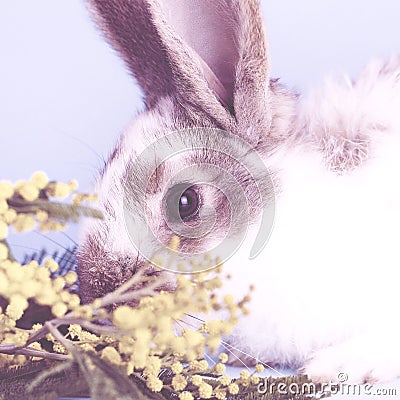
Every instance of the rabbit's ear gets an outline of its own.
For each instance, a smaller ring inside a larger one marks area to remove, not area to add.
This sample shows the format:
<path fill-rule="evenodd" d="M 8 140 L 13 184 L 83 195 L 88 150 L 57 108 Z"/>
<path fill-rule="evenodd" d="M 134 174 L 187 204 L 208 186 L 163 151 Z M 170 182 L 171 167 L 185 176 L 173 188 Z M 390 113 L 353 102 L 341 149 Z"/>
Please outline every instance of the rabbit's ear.
<path fill-rule="evenodd" d="M 182 104 L 188 103 L 204 111 L 219 121 L 231 119 L 237 108 L 249 107 L 248 103 L 261 96 L 265 97 L 268 86 L 268 68 L 264 29 L 257 0 L 87 0 L 94 12 L 95 18 L 110 42 L 122 55 L 130 70 L 137 79 L 145 94 L 147 106 L 152 107 L 160 97 L 169 96 L 175 98 Z"/>

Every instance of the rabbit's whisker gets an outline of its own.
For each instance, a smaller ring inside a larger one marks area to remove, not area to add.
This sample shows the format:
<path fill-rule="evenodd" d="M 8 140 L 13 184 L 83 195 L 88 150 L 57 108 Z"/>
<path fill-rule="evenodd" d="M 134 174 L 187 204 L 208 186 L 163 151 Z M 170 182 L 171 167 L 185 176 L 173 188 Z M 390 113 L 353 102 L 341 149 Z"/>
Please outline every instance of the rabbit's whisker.
<path fill-rule="evenodd" d="M 261 364 L 266 368 L 276 373 L 281 376 L 285 376 L 274 368 L 266 363 L 260 360 L 248 353 L 243 351 L 228 343 L 224 341 L 221 341 L 221 344 L 224 349 L 235 358 L 248 369 L 250 369 L 245 362 L 241 360 L 239 356 L 234 352 L 239 353 L 249 358 L 254 359 L 257 363 Z M 190 314 L 185 314 L 186 316 L 196 320 L 200 322 L 205 323 L 205 321 L 200 318 Z M 193 328 L 198 329 L 199 327 L 195 325 L 183 320 L 178 320 L 181 322 Z"/>
<path fill-rule="evenodd" d="M 8 243 L 10 247 L 15 247 L 28 250 L 33 251 L 40 253 L 43 249 L 40 249 L 27 246 L 19 244 L 15 244 L 8 242 L 10 243 Z"/>
<path fill-rule="evenodd" d="M 38 231 L 32 231 L 36 234 L 46 239 L 50 242 L 60 247 L 67 252 L 74 254 L 74 252 L 70 249 L 64 246 L 60 243 L 54 240 Z"/>
<path fill-rule="evenodd" d="M 237 348 L 226 342 L 222 341 L 222 344 L 224 348 L 228 351 L 236 358 L 244 364 L 239 358 L 237 355 L 232 352 L 232 350 L 250 358 L 254 359 L 257 363 L 261 364 L 268 369 L 276 373 L 280 376 L 284 377 L 285 375 L 280 372 L 271 366 L 255 357 Z"/>
<path fill-rule="evenodd" d="M 59 232 L 65 237 L 71 241 L 74 245 L 78 247 L 79 245 L 74 239 L 65 232 L 63 231 Z"/>
<path fill-rule="evenodd" d="M 82 145 L 82 147 L 84 147 L 88 149 L 91 153 L 95 155 L 101 165 L 101 168 L 105 168 L 107 164 L 106 158 L 94 149 L 96 148 L 93 147 L 88 143 L 77 136 L 70 134 L 66 132 L 63 132 L 63 135 L 66 136 Z M 83 165 L 88 166 L 89 166 L 92 171 L 93 169 L 97 171 L 98 167 L 99 166 L 92 165 L 88 165 L 88 163 Z M 97 178 L 97 175 L 94 175 L 95 178 Z"/>

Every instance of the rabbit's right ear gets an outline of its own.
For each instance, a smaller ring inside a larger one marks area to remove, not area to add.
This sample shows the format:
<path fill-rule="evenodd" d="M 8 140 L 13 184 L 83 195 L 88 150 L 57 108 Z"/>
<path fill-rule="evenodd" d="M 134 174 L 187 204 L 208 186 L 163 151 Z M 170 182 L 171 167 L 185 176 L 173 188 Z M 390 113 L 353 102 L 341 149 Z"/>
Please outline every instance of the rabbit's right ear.
<path fill-rule="evenodd" d="M 146 105 L 151 108 L 160 98 L 168 96 L 177 100 L 179 104 L 190 103 L 212 115 L 214 119 L 227 122 L 230 118 L 227 108 L 231 107 L 231 99 L 225 88 L 208 66 L 179 36 L 176 31 L 166 19 L 166 13 L 190 13 L 191 0 L 185 0 L 186 7 L 179 9 L 179 0 L 165 0 L 160 3 L 154 0 L 87 0 L 94 17 L 107 39 L 123 58 L 144 92 Z"/>
<path fill-rule="evenodd" d="M 160 98 L 168 96 L 184 107 L 188 106 L 205 113 L 223 128 L 230 129 L 242 119 L 260 120 L 251 110 L 255 109 L 254 103 L 263 103 L 268 87 L 268 64 L 264 28 L 257 0 L 87 0 L 98 24 L 109 41 L 123 57 L 130 70 L 144 91 L 146 105 L 151 108 Z"/>

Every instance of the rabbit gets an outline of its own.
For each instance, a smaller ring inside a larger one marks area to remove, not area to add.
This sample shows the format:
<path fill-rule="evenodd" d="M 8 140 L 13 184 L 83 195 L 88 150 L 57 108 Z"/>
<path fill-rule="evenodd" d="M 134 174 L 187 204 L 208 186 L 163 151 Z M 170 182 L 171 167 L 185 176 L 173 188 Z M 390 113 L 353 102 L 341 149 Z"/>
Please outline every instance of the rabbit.
<path fill-rule="evenodd" d="M 119 140 L 98 180 L 99 205 L 104 213 L 104 220 L 87 222 L 78 256 L 78 271 L 82 300 L 88 302 L 115 289 L 146 264 L 148 252 L 166 245 L 177 234 L 167 220 L 171 213 L 190 228 L 193 220 L 213 209 L 215 224 L 206 234 L 193 237 L 181 231 L 179 250 L 183 255 L 199 254 L 238 236 L 243 239 L 226 262 L 225 269 L 231 276 L 224 284 L 223 290 L 239 298 L 253 285 L 248 315 L 243 317 L 226 341 L 242 354 L 246 363 L 256 360 L 273 365 L 295 368 L 319 382 L 337 381 L 344 374 L 353 382 L 384 382 L 400 376 L 400 326 L 397 315 L 400 257 L 398 246 L 400 219 L 400 58 L 372 61 L 355 81 L 345 77 L 336 80 L 328 79 L 322 87 L 303 97 L 270 77 L 270 61 L 264 24 L 258 0 L 217 0 L 210 2 L 199 0 L 87 0 L 90 11 L 105 37 L 122 58 L 142 89 L 145 106 Z M 237 140 L 241 148 L 250 149 L 262 160 L 263 168 L 252 165 L 251 177 L 237 165 L 251 153 L 239 150 L 237 160 L 220 151 Z M 165 139 L 171 133 L 184 151 L 177 151 L 173 162 L 161 160 L 153 144 Z M 134 247 L 126 221 L 127 214 L 135 214 L 131 224 L 147 224 L 148 230 L 136 225 L 141 248 Z M 202 187 L 207 167 L 221 169 L 224 179 L 211 171 L 213 186 Z M 249 258 L 259 234 L 266 236 L 265 243 Z M 236 185 L 228 201 L 222 192 L 232 187 L 226 180 L 233 179 Z M 149 146 L 153 149 L 143 162 L 135 163 Z M 262 220 L 268 209 L 275 217 L 265 225 Z M 235 204 L 235 193 L 247 201 Z M 148 185 L 144 203 L 143 188 Z"/>

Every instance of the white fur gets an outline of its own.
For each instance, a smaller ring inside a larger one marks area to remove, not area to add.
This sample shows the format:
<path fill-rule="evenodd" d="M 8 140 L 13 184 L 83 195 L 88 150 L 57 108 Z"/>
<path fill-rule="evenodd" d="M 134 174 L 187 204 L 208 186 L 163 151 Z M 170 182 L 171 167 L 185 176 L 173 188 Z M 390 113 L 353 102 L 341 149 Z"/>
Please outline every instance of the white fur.
<path fill-rule="evenodd" d="M 233 277 L 224 290 L 240 295 L 244 294 L 250 284 L 255 284 L 250 315 L 242 320 L 232 341 L 235 346 L 266 362 L 305 366 L 305 372 L 319 380 L 336 379 L 339 372 L 349 373 L 351 381 L 386 380 L 400 375 L 400 348 L 398 340 L 400 325 L 397 315 L 400 279 L 399 231 L 400 223 L 400 117 L 399 63 L 394 74 L 381 76 L 377 72 L 382 65 L 375 62 L 369 66 L 356 85 L 328 82 L 324 92 L 305 101 L 299 122 L 304 145 L 281 148 L 269 162 L 279 169 L 282 192 L 277 196 L 275 226 L 264 252 L 254 261 L 247 261 L 245 249 L 226 266 Z M 336 140 L 351 139 L 360 134 L 369 142 L 368 153 L 360 166 L 348 172 L 332 173 L 321 149 L 321 139 L 330 137 Z"/>

